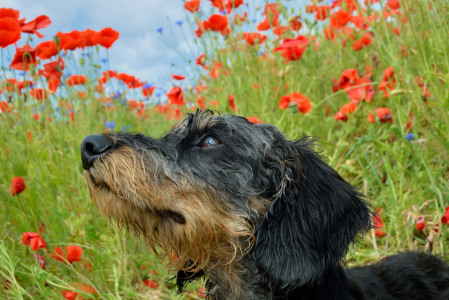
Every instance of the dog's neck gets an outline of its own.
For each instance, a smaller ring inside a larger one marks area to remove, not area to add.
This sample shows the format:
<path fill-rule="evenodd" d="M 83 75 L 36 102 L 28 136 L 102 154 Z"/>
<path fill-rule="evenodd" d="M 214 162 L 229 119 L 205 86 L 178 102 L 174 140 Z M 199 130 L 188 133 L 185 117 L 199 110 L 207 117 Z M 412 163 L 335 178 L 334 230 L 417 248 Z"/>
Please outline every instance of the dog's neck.
<path fill-rule="evenodd" d="M 321 277 L 308 284 L 289 291 L 283 290 L 271 291 L 264 282 L 262 275 L 258 272 L 255 261 L 250 253 L 241 260 L 232 265 L 230 269 L 225 266 L 217 265 L 210 269 L 206 269 L 205 273 L 208 278 L 207 288 L 209 297 L 214 300 L 235 299 L 249 300 L 256 299 L 260 300 L 271 299 L 343 299 L 347 300 L 349 296 L 348 285 L 345 272 L 341 266 L 330 269 Z"/>

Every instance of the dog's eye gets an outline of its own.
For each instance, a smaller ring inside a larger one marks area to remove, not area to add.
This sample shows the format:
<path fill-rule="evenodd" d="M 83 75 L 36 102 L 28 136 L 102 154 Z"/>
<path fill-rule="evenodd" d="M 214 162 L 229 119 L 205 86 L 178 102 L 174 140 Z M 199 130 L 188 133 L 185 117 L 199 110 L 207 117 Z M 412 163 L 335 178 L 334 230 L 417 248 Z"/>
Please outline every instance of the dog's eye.
<path fill-rule="evenodd" d="M 198 146 L 202 148 L 214 146 L 218 145 L 221 143 L 215 137 L 211 136 L 206 136 L 199 144 Z"/>

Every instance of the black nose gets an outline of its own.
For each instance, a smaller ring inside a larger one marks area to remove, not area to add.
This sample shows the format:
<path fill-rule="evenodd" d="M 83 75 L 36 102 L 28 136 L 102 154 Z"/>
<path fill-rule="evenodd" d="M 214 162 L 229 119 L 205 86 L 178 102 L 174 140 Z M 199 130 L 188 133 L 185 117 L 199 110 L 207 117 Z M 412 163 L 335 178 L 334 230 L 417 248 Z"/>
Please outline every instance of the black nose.
<path fill-rule="evenodd" d="M 83 169 L 88 170 L 92 166 L 94 161 L 102 154 L 112 148 L 112 145 L 107 138 L 101 135 L 90 135 L 83 139 L 81 143 L 81 157 L 82 161 Z"/>

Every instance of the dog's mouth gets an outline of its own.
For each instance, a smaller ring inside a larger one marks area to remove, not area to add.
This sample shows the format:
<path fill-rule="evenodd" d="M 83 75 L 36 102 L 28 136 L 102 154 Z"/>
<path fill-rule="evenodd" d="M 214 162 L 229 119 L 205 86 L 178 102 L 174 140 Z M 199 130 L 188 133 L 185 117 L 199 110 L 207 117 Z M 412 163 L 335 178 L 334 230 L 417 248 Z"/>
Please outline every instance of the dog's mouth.
<path fill-rule="evenodd" d="M 87 178 L 89 189 L 97 190 L 112 196 L 112 199 L 116 199 L 119 198 L 122 200 L 133 202 L 128 199 L 122 196 L 117 194 L 117 192 L 106 183 L 104 179 L 96 178 L 90 170 L 85 170 L 85 176 L 89 178 Z M 179 224 L 186 224 L 186 219 L 183 214 L 174 210 L 170 209 L 162 209 L 151 206 L 145 207 L 145 211 L 152 215 L 159 216 L 162 220 L 166 219 L 170 219 L 174 221 Z M 97 201 L 113 201 L 110 197 L 106 197 L 109 199 L 97 199 Z"/>

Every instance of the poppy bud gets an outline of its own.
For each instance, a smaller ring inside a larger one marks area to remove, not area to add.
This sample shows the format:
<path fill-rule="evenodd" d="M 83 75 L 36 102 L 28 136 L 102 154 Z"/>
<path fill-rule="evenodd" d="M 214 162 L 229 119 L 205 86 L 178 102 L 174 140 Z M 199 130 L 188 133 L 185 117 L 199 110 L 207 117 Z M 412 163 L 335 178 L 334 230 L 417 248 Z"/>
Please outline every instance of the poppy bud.
<path fill-rule="evenodd" d="M 289 107 L 292 113 L 296 114 L 298 111 L 298 107 L 296 102 L 290 102 L 289 105 Z"/>

